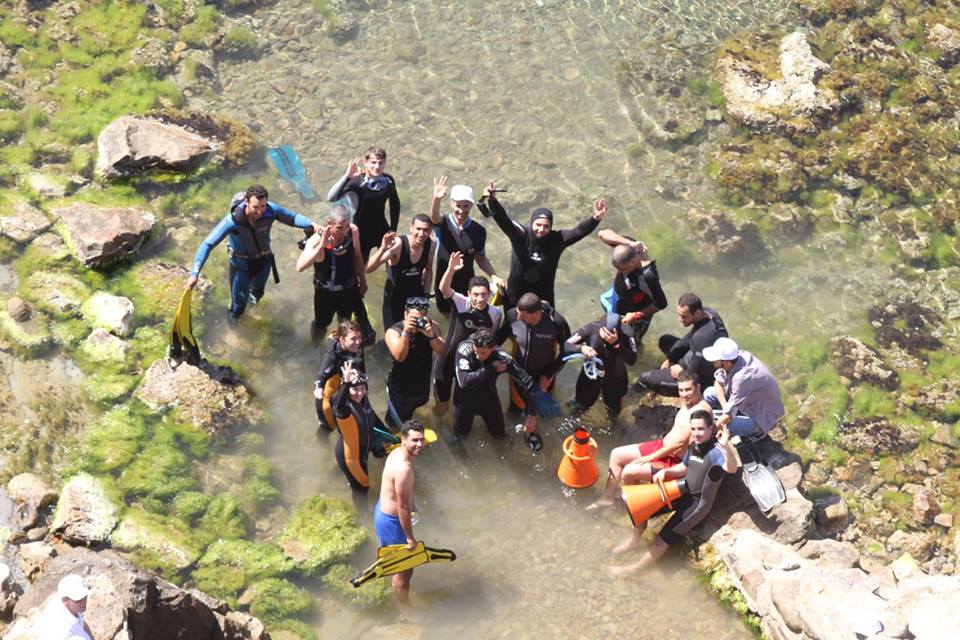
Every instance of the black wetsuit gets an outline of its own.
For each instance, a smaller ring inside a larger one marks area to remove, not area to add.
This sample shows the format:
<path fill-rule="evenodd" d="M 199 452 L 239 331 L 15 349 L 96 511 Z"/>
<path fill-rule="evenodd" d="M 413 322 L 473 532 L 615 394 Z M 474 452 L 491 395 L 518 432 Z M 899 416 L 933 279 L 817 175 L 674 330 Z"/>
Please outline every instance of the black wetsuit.
<path fill-rule="evenodd" d="M 476 256 L 485 254 L 486 229 L 470 217 L 462 230 L 457 224 L 453 215 L 449 213 L 441 219 L 440 223 L 434 226 L 434 235 L 436 240 L 435 269 L 435 296 L 437 308 L 441 313 L 449 313 L 451 309 L 449 301 L 443 298 L 439 285 L 449 263 L 449 258 L 452 253 L 460 251 L 463 255 L 463 267 L 454 274 L 451 286 L 453 290 L 466 295 L 469 281 L 475 274 L 474 263 Z"/>
<path fill-rule="evenodd" d="M 423 273 L 430 258 L 430 252 L 432 248 L 432 239 L 428 237 L 424 241 L 420 257 L 416 263 L 412 262 L 409 239 L 406 235 L 400 236 L 401 246 L 400 253 L 396 265 L 387 264 L 387 279 L 383 292 L 383 326 L 385 330 L 403 319 L 406 300 L 410 297 L 422 296 L 426 295 L 423 279 Z"/>
<path fill-rule="evenodd" d="M 602 364 L 598 367 L 598 377 L 592 381 L 582 369 L 577 380 L 575 399 L 582 409 L 586 409 L 593 405 L 602 393 L 603 399 L 609 411 L 617 413 L 621 410 L 623 399 L 629 388 L 627 369 L 627 365 L 633 365 L 637 358 L 637 346 L 630 327 L 622 324 L 618 325 L 618 339 L 611 346 L 600 335 L 600 329 L 606 326 L 605 321 L 596 321 L 579 328 L 564 345 L 567 353 L 579 353 L 582 346 L 587 345 L 595 349 Z M 578 363 L 583 361 L 573 360 Z"/>
<path fill-rule="evenodd" d="M 411 418 L 415 410 L 428 402 L 430 393 L 431 373 L 433 362 L 433 352 L 430 339 L 419 331 L 409 338 L 410 343 L 406 359 L 401 362 L 394 360 L 387 379 L 388 404 L 387 418 L 398 430 L 403 422 Z M 389 327 L 402 336 L 404 329 L 404 322 L 400 321 Z"/>
<path fill-rule="evenodd" d="M 668 303 L 662 288 L 656 266 L 655 261 L 628 274 L 616 273 L 613 286 L 617 301 L 614 311 L 621 315 L 637 311 L 642 311 L 652 306 L 659 310 L 665 309 Z M 631 324 L 634 332 L 635 339 L 640 340 L 648 330 L 652 317 L 645 317 Z"/>
<path fill-rule="evenodd" d="M 682 462 L 686 467 L 686 474 L 681 482 L 683 495 L 673 502 L 673 514 L 658 534 L 661 539 L 668 544 L 674 544 L 690 533 L 693 528 L 703 520 L 712 508 L 721 483 L 726 473 L 723 468 L 723 455 L 715 437 L 700 445 L 690 444 Z M 653 516 L 670 512 L 670 508 L 666 506 Z"/>
<path fill-rule="evenodd" d="M 341 370 L 346 362 L 350 362 L 355 370 L 365 371 L 364 355 L 362 349 L 356 353 L 350 352 L 342 348 L 338 339 L 332 337 L 327 340 L 327 350 L 321 358 L 314 389 L 323 389 L 323 398 L 318 400 L 315 396 L 315 407 L 320 425 L 329 431 L 333 430 L 335 426 L 333 404 L 333 399 L 341 385 Z"/>
<path fill-rule="evenodd" d="M 338 438 L 334 451 L 336 461 L 346 477 L 352 489 L 365 492 L 369 489 L 369 478 L 367 470 L 367 459 L 370 452 L 379 457 L 386 455 L 383 445 L 376 436 L 375 427 L 384 431 L 388 431 L 375 413 L 366 394 L 360 403 L 354 402 L 350 397 L 350 386 L 345 384 L 338 391 L 335 401 L 335 410 L 338 433 Z"/>
<path fill-rule="evenodd" d="M 681 339 L 668 333 L 659 337 L 659 348 L 672 365 L 679 364 L 686 370 L 695 374 L 702 390 L 713 384 L 714 370 L 713 364 L 702 357 L 702 350 L 711 345 L 720 337 L 729 337 L 722 319 L 714 309 L 703 307 L 706 317 L 692 325 L 688 332 Z M 663 395 L 678 396 L 677 383 L 672 377 L 669 369 L 654 369 L 641 374 L 639 379 L 642 384 L 655 392 Z"/>
<path fill-rule="evenodd" d="M 354 258 L 353 235 L 349 231 L 344 240 L 334 247 L 326 247 L 323 261 L 314 263 L 314 321 L 312 327 L 312 334 L 315 340 L 323 335 L 336 314 L 341 321 L 350 318 L 355 311 L 358 304 L 362 305 Z"/>
<path fill-rule="evenodd" d="M 504 322 L 497 334 L 497 341 L 501 344 L 509 338 L 513 344 L 512 354 L 519 364 L 534 380 L 535 384 L 539 385 L 540 377 L 554 378 L 564 366 L 564 343 L 570 336 L 569 326 L 564 317 L 544 301 L 542 318 L 536 326 L 527 325 L 519 319 L 516 307 L 507 311 Z M 511 379 L 510 390 L 511 406 L 521 410 L 525 408 L 523 396 Z"/>
<path fill-rule="evenodd" d="M 496 388 L 496 381 L 499 374 L 492 364 L 500 360 L 507 363 L 506 371 L 523 392 L 526 407 L 525 411 L 527 416 L 536 414 L 535 382 L 531 376 L 519 366 L 515 360 L 501 350 L 495 350 L 487 360 L 481 362 L 475 353 L 472 340 L 465 340 L 456 348 L 456 384 L 454 392 L 454 430 L 459 435 L 469 435 L 475 417 L 480 416 L 493 438 L 501 438 L 506 435 L 503 411 Z"/>
<path fill-rule="evenodd" d="M 364 261 L 368 259 L 370 251 L 381 244 L 383 235 L 389 230 L 396 231 L 400 216 L 401 206 L 394 179 L 385 173 L 375 178 L 370 178 L 364 174 L 347 180 L 345 176 L 328 192 L 328 200 L 334 202 L 350 192 L 357 195 L 356 212 L 352 221 L 359 227 L 360 246 Z M 384 214 L 388 200 L 390 205 L 390 222 L 388 226 Z"/>
<path fill-rule="evenodd" d="M 514 306 L 521 295 L 530 292 L 536 293 L 541 299 L 556 304 L 554 285 L 560 258 L 566 248 L 590 235 L 600 222 L 589 216 L 572 229 L 560 230 L 552 230 L 543 237 L 538 239 L 534 235 L 531 224 L 524 226 L 512 220 L 498 201 L 491 198 L 488 203 L 495 221 L 510 240 L 512 247 L 511 266 L 507 284 L 508 307 Z M 552 213 L 545 209 L 538 209 L 533 216 L 549 218 L 552 226 Z"/>
<path fill-rule="evenodd" d="M 438 401 L 444 402 L 449 400 L 454 377 L 454 365 L 455 353 L 459 344 L 466 339 L 476 330 L 483 327 L 497 330 L 502 318 L 502 311 L 498 308 L 488 304 L 484 310 L 476 310 L 471 306 L 467 297 L 455 291 L 452 300 L 453 313 L 451 317 L 446 342 L 446 350 L 444 355 L 436 358 L 433 372 L 436 397 Z"/>

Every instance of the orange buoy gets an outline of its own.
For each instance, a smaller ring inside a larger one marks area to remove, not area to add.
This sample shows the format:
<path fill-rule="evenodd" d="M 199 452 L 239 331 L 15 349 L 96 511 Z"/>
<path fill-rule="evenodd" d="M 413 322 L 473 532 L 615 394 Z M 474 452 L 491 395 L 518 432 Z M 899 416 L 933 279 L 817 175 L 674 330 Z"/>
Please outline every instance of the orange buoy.
<path fill-rule="evenodd" d="M 663 483 L 628 485 L 622 486 L 622 496 L 632 522 L 635 527 L 639 526 L 665 505 L 672 510 L 672 503 L 683 495 L 679 481 L 674 480 Z"/>
<path fill-rule="evenodd" d="M 563 451 L 564 455 L 557 469 L 557 476 L 566 486 L 577 489 L 589 487 L 597 480 L 599 473 L 595 463 L 595 459 L 598 448 L 596 443 L 585 428 L 577 427 L 572 435 L 566 438 L 563 444 Z"/>

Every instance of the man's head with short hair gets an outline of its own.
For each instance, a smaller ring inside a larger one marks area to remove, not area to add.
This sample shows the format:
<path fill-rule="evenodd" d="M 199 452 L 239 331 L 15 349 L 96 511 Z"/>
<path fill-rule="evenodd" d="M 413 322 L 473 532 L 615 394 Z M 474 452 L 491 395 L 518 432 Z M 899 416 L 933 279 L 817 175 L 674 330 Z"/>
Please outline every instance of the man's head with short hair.
<path fill-rule="evenodd" d="M 422 213 L 414 216 L 410 225 L 410 234 L 411 240 L 410 244 L 419 247 L 423 245 L 424 241 L 431 234 L 433 227 L 430 217 Z"/>
<path fill-rule="evenodd" d="M 481 362 L 485 362 L 493 354 L 496 349 L 495 338 L 494 332 L 490 329 L 485 327 L 476 330 L 470 337 L 473 344 L 474 353 Z"/>
<path fill-rule="evenodd" d="M 683 405 L 688 408 L 697 404 L 701 399 L 699 382 L 695 376 L 687 370 L 681 370 L 676 379 L 677 383 L 678 394 Z"/>
<path fill-rule="evenodd" d="M 706 442 L 714 435 L 714 421 L 712 411 L 702 410 L 698 410 L 691 413 L 690 420 L 691 433 L 693 441 L 699 444 Z"/>
<path fill-rule="evenodd" d="M 332 229 L 333 241 L 336 245 L 342 243 L 350 232 L 350 212 L 348 208 L 341 204 L 334 204 L 327 213 L 326 220 L 327 226 Z"/>
<path fill-rule="evenodd" d="M 705 314 L 701 300 L 695 293 L 685 293 L 678 299 L 677 314 L 682 326 L 689 326 L 703 319 Z"/>
<path fill-rule="evenodd" d="M 487 278 L 482 276 L 474 276 L 468 281 L 467 293 L 471 306 L 475 309 L 481 310 L 487 307 L 488 301 L 490 294 L 490 284 Z"/>
<path fill-rule="evenodd" d="M 364 154 L 364 159 L 367 160 L 373 158 L 378 158 L 385 162 L 387 159 L 387 152 L 381 147 L 373 145 L 366 150 Z"/>
<path fill-rule="evenodd" d="M 614 247 L 611 256 L 611 264 L 618 272 L 627 273 L 633 270 L 635 260 L 639 255 L 632 246 L 624 244 Z"/>
<path fill-rule="evenodd" d="M 249 187 L 245 193 L 245 202 L 244 213 L 246 217 L 251 224 L 256 224 L 265 212 L 268 204 L 268 194 L 266 188 L 258 184 Z"/>
<path fill-rule="evenodd" d="M 517 316 L 519 320 L 525 324 L 532 326 L 538 325 L 543 316 L 543 303 L 540 297 L 535 293 L 529 292 L 522 295 L 517 302 Z"/>
<path fill-rule="evenodd" d="M 340 344 L 341 348 L 352 353 L 359 352 L 362 342 L 362 335 L 360 327 L 357 322 L 350 320 L 344 320 L 339 323 L 334 334 Z"/>
<path fill-rule="evenodd" d="M 268 190 L 262 185 L 256 184 L 251 186 L 246 190 L 244 200 L 249 201 L 253 197 L 261 199 L 265 201 L 268 200 Z"/>
<path fill-rule="evenodd" d="M 410 419 L 401 424 L 400 433 L 401 444 L 409 455 L 416 456 L 421 453 L 426 443 L 425 438 L 425 428 L 423 424 L 415 420 Z"/>

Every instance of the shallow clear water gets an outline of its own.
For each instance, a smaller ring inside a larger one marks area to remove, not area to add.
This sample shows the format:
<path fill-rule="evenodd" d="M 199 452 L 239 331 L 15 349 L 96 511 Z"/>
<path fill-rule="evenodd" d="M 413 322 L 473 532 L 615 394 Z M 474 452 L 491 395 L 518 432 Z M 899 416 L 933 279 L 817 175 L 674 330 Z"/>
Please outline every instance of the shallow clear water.
<path fill-rule="evenodd" d="M 641 238 L 651 222 L 674 224 L 690 204 L 660 196 L 665 184 L 677 176 L 689 187 L 691 200 L 707 202 L 713 197 L 699 150 L 672 153 L 649 146 L 631 160 L 626 145 L 643 141 L 635 117 L 669 107 L 669 98 L 621 88 L 617 73 L 625 64 L 666 78 L 675 59 L 702 68 L 718 39 L 741 27 L 790 20 L 785 2 L 469 2 L 450 3 L 388 2 L 361 14 L 359 37 L 338 47 L 303 24 L 307 2 L 281 2 L 275 10 L 255 15 L 259 25 L 288 35 L 257 61 L 221 65 L 222 96 L 214 102 L 194 101 L 255 125 L 264 144 L 292 143 L 305 161 L 316 189 L 324 193 L 352 158 L 374 143 L 384 146 L 404 204 L 403 229 L 413 213 L 427 211 L 434 176 L 445 174 L 480 191 L 485 180 L 495 178 L 510 189 L 502 200 L 519 220 L 536 206 L 553 207 L 559 227 L 571 226 L 588 212 L 593 198 L 605 194 L 611 203 L 606 225 Z M 505 447 L 490 444 L 482 427 L 475 428 L 464 453 L 457 454 L 441 437 L 417 463 L 418 534 L 430 545 L 455 549 L 460 558 L 453 564 L 418 568 L 413 581 L 414 604 L 422 613 L 426 637 L 608 637 L 659 638 L 670 635 L 716 640 L 751 637 L 741 623 L 714 601 L 678 552 L 642 576 L 622 581 L 609 577 L 609 549 L 631 530 L 622 506 L 597 515 L 582 511 L 599 490 L 566 491 L 554 477 L 562 439 L 573 430 L 567 422 L 549 424 L 542 454 L 532 456 L 515 437 Z M 247 366 L 271 416 L 268 437 L 286 501 L 292 503 L 318 491 L 352 499 L 332 456 L 332 440 L 317 441 L 311 391 L 318 356 L 306 346 L 312 301 L 311 277 L 293 273 L 295 235 L 277 228 L 274 242 L 284 280 L 250 316 L 286 318 L 293 331 L 275 340 L 271 351 L 250 358 L 255 332 L 249 320 L 234 337 L 224 332 L 222 312 L 207 305 L 208 349 Z M 660 271 L 671 303 L 685 290 L 695 289 L 733 325 L 758 327 L 772 318 L 823 332 L 846 324 L 858 291 L 811 277 L 828 261 L 845 261 L 827 250 L 819 261 L 794 260 L 789 269 L 763 273 L 700 271 L 679 265 Z M 558 283 L 558 306 L 574 328 L 595 318 L 597 296 L 609 284 L 608 250 L 590 238 L 566 253 Z M 597 408 L 584 418 L 600 445 L 601 471 L 611 447 L 657 434 L 656 417 L 629 395 L 624 413 L 613 426 Z M 321 637 L 359 637 L 396 616 L 391 611 L 363 612 L 325 600 L 313 622 Z M 510 247 L 491 223 L 488 255 L 505 276 Z M 368 371 L 387 373 L 387 353 L 380 347 L 368 350 Z M 649 336 L 679 329 L 670 308 L 656 319 Z M 382 270 L 371 279 L 370 316 L 378 323 Z M 571 366 L 561 375 L 559 399 L 569 397 L 576 374 Z M 438 422 L 427 410 L 422 420 L 445 434 L 450 415 Z M 783 298 L 803 298 L 803 310 L 784 309 Z M 383 411 L 382 385 L 373 384 L 374 406 Z M 640 362 L 649 367 L 660 359 L 649 347 Z M 361 507 L 360 520 L 369 527 L 372 504 Z M 382 463 L 371 460 L 371 477 L 378 477 Z M 360 564 L 373 558 L 373 546 L 361 553 Z M 300 208 L 320 216 L 322 205 Z M 290 192 L 280 201 L 299 206 Z M 221 287 L 222 274 L 207 270 Z M 250 86 L 262 89 L 253 100 Z"/>

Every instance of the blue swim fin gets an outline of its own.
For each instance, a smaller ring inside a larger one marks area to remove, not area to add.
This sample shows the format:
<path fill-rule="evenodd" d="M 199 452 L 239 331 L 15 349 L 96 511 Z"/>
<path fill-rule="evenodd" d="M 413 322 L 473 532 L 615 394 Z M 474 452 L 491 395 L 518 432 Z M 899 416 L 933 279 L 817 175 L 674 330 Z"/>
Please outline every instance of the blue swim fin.
<path fill-rule="evenodd" d="M 618 297 L 613 287 L 611 287 L 600 296 L 600 304 L 606 313 L 613 313 L 616 308 Z"/>
<path fill-rule="evenodd" d="M 305 169 L 298 155 L 289 144 L 280 146 L 268 148 L 268 155 L 282 179 L 288 181 L 305 200 L 313 200 L 317 198 L 317 194 L 307 181 Z"/>

